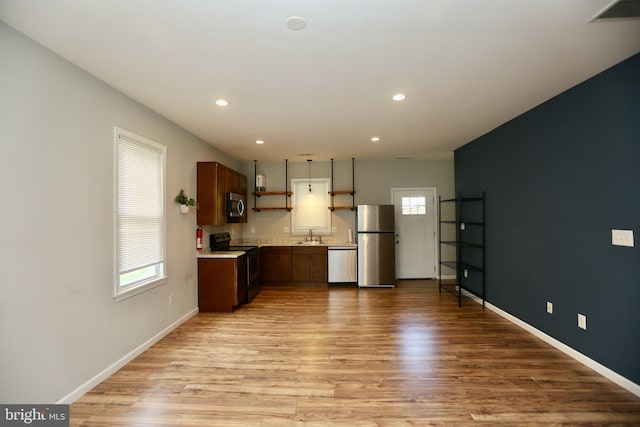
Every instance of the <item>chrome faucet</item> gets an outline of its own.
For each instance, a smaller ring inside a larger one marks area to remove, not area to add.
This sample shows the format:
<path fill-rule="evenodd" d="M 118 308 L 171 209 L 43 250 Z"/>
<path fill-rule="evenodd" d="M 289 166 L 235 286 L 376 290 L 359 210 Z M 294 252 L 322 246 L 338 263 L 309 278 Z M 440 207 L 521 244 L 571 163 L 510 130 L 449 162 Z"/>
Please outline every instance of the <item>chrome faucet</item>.
<path fill-rule="evenodd" d="M 317 241 L 318 243 L 322 243 L 322 239 L 321 236 L 317 236 L 315 237 L 313 236 L 313 232 L 311 228 L 309 228 L 308 237 L 305 237 L 304 241 L 312 242 Z"/>

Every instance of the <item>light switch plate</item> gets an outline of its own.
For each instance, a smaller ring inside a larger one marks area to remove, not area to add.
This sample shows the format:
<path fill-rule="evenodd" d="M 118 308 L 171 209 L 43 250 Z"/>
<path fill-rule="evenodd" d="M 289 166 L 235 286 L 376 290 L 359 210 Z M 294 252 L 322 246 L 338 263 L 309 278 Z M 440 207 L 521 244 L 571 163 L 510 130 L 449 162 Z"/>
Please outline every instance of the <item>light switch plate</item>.
<path fill-rule="evenodd" d="M 622 230 L 612 229 L 612 245 L 630 247 L 634 247 L 634 243 L 633 230 Z"/>
<path fill-rule="evenodd" d="M 587 320 L 586 315 L 578 313 L 578 327 L 585 330 L 587 329 Z"/>

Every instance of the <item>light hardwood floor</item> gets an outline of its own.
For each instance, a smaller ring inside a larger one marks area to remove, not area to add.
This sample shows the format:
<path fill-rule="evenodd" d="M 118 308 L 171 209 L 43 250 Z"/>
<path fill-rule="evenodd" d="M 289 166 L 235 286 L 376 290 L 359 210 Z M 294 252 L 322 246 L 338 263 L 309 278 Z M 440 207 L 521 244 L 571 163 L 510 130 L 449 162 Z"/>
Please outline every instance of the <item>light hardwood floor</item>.
<path fill-rule="evenodd" d="M 401 281 L 396 289 L 359 289 L 351 287 L 309 287 L 273 286 L 264 288 L 257 299 L 229 314 L 198 314 L 71 406 L 71 426 L 325 426 L 524 425 L 640 425 L 640 399 L 504 319 L 466 298 L 458 309 L 457 298 L 445 291 L 439 296 L 436 281 Z"/>

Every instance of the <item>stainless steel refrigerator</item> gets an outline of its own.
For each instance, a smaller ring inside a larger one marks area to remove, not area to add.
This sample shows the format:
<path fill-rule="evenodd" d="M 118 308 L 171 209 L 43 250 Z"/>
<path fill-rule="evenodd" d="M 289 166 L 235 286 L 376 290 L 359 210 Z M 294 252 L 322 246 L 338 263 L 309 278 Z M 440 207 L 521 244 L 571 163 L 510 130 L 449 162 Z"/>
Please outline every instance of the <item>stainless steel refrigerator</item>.
<path fill-rule="evenodd" d="M 394 205 L 357 205 L 358 265 L 358 287 L 394 287 L 396 283 L 395 266 L 395 238 Z"/>

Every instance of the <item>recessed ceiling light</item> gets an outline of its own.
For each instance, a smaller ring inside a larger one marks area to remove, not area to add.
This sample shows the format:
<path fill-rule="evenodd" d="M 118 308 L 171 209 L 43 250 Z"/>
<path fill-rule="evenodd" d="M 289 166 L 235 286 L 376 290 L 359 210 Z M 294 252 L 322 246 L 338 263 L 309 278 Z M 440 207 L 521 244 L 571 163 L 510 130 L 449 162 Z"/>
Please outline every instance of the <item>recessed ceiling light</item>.
<path fill-rule="evenodd" d="M 373 142 L 379 142 L 380 140 L 380 138 L 378 137 L 372 137 L 371 140 Z"/>
<path fill-rule="evenodd" d="M 303 18 L 294 16 L 287 19 L 287 26 L 290 30 L 295 31 L 299 31 L 305 28 L 306 27 L 306 23 Z"/>
<path fill-rule="evenodd" d="M 219 106 L 225 107 L 229 105 L 228 101 L 227 101 L 223 99 L 219 99 L 215 101 L 215 104 Z"/>
<path fill-rule="evenodd" d="M 393 95 L 392 99 L 395 101 L 401 101 L 406 99 L 406 95 L 401 93 L 400 93 Z"/>
<path fill-rule="evenodd" d="M 264 144 L 264 141 L 262 140 L 257 140 L 256 143 L 257 144 L 262 145 L 260 144 Z"/>

